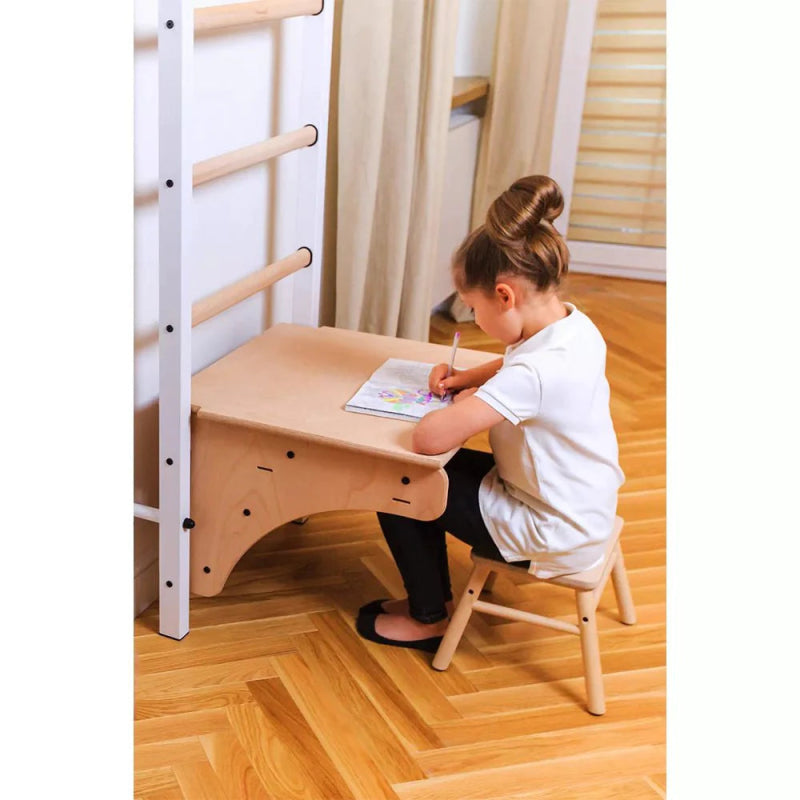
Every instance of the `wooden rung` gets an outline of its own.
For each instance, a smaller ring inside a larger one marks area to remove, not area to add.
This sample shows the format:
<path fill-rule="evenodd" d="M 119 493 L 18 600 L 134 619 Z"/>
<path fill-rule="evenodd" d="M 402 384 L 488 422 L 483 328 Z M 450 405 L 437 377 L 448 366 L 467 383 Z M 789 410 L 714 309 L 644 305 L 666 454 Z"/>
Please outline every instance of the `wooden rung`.
<path fill-rule="evenodd" d="M 245 2 L 195 9 L 195 34 L 202 33 L 228 28 L 254 24 L 301 15 L 315 15 L 322 11 L 323 0 L 259 0 L 255 2 Z"/>
<path fill-rule="evenodd" d="M 311 251 L 304 246 L 290 255 L 265 267 L 233 284 L 224 288 L 210 296 L 195 303 L 192 308 L 192 327 L 197 325 L 213 317 L 271 285 L 284 277 L 311 264 Z"/>
<path fill-rule="evenodd" d="M 311 123 L 299 129 L 272 138 L 256 144 L 247 146 L 197 163 L 193 168 L 193 187 L 197 186 L 297 149 L 315 144 L 318 134 L 316 127 Z M 135 205 L 158 201 L 158 186 L 154 184 L 141 188 L 135 192 Z"/>
<path fill-rule="evenodd" d="M 141 504 L 137 503 L 134 503 L 134 516 L 138 518 L 147 520 L 158 523 L 159 521 L 159 509 Z"/>
<path fill-rule="evenodd" d="M 276 136 L 262 142 L 244 147 L 197 163 L 193 168 L 193 186 L 197 186 L 294 150 L 314 144 L 318 135 L 317 129 L 310 124 L 296 130 Z"/>
<path fill-rule="evenodd" d="M 580 635 L 580 630 L 576 625 L 554 619 L 483 601 L 475 600 L 472 606 L 473 610 L 513 620 L 550 628 Z"/>

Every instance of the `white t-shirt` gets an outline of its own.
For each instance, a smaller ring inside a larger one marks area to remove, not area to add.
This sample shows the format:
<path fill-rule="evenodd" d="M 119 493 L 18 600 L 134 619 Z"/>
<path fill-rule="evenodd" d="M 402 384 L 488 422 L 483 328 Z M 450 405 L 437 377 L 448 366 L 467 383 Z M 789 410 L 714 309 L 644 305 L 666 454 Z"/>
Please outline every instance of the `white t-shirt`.
<path fill-rule="evenodd" d="M 521 342 L 507 348 L 501 369 L 474 394 L 506 418 L 490 430 L 489 437 L 496 465 L 483 479 L 478 495 L 482 517 L 501 554 L 508 561 L 531 560 L 530 573 L 545 578 L 586 570 L 599 563 L 614 523 L 618 489 L 625 479 L 618 463 L 618 447 L 609 408 L 609 387 L 605 374 L 606 345 L 599 331 L 585 314 L 567 302 L 568 315 Z"/>

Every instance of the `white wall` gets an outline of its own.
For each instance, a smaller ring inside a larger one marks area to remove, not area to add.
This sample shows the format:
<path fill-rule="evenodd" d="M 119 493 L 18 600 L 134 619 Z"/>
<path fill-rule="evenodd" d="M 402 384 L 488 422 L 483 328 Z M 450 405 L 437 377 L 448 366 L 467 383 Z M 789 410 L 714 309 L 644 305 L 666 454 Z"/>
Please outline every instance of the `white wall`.
<path fill-rule="evenodd" d="M 489 76 L 491 72 L 498 15 L 499 0 L 461 0 L 459 7 L 459 18 L 456 44 L 455 69 L 455 76 Z"/>
<path fill-rule="evenodd" d="M 276 135 L 311 121 L 302 119 L 297 87 L 302 70 L 302 17 L 197 39 L 195 46 L 192 159 L 196 162 Z M 157 203 L 152 193 L 157 183 L 158 155 L 157 0 L 135 0 L 135 101 L 134 162 L 136 190 L 134 244 L 135 390 L 134 501 L 158 507 L 157 422 L 158 364 L 156 328 L 158 309 L 158 230 Z M 257 166 L 197 188 L 193 196 L 192 301 L 197 300 L 299 248 L 296 235 L 298 153 L 288 153 L 270 164 Z M 265 293 L 259 294 L 194 329 L 192 336 L 192 372 L 196 372 L 264 330 L 270 323 L 293 320 L 293 280 L 290 276 Z M 157 528 L 153 523 L 137 520 L 135 530 L 136 613 L 157 595 Z M 198 0 L 196 7 L 215 5 L 218 0 Z"/>

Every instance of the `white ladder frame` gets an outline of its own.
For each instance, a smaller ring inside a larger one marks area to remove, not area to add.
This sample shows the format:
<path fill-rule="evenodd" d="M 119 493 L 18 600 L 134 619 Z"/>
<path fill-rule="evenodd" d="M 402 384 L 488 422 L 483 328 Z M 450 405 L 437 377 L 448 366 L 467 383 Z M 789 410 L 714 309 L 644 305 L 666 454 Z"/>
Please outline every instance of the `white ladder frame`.
<path fill-rule="evenodd" d="M 159 633 L 180 640 L 189 632 L 190 561 L 189 552 L 192 521 L 190 514 L 190 452 L 192 303 L 189 294 L 191 261 L 192 185 L 198 182 L 191 157 L 189 136 L 193 87 L 193 52 L 196 25 L 209 26 L 212 14 L 217 27 L 225 27 L 235 14 L 239 24 L 304 15 L 302 76 L 299 91 L 307 123 L 318 129 L 315 142 L 298 145 L 297 248 L 311 251 L 311 263 L 295 258 L 300 271 L 293 282 L 294 321 L 318 326 L 323 233 L 325 175 L 333 16 L 333 0 L 276 0 L 268 2 L 229 3 L 196 12 L 193 3 L 185 0 L 158 0 L 159 109 L 159 509 L 134 503 L 134 516 L 159 523 Z M 250 294 L 271 284 L 274 279 L 266 278 Z M 250 295 L 241 293 L 236 302 Z"/>

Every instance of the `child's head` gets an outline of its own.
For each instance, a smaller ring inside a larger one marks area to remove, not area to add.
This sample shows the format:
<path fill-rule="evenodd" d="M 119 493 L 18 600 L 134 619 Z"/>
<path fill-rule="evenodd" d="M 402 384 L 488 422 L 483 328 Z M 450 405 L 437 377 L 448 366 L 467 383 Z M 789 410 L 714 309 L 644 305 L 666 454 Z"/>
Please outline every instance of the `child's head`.
<path fill-rule="evenodd" d="M 563 210 L 563 197 L 557 183 L 547 176 L 536 175 L 519 179 L 493 202 L 488 211 L 485 222 L 468 236 L 455 253 L 453 261 L 453 275 L 456 288 L 467 304 L 474 308 L 478 325 L 501 340 L 513 339 L 514 320 L 494 319 L 491 311 L 503 312 L 510 309 L 537 302 L 553 296 L 568 268 L 569 256 L 565 241 L 551 224 Z M 482 309 L 484 321 L 495 330 L 488 330 L 479 317 Z"/>

